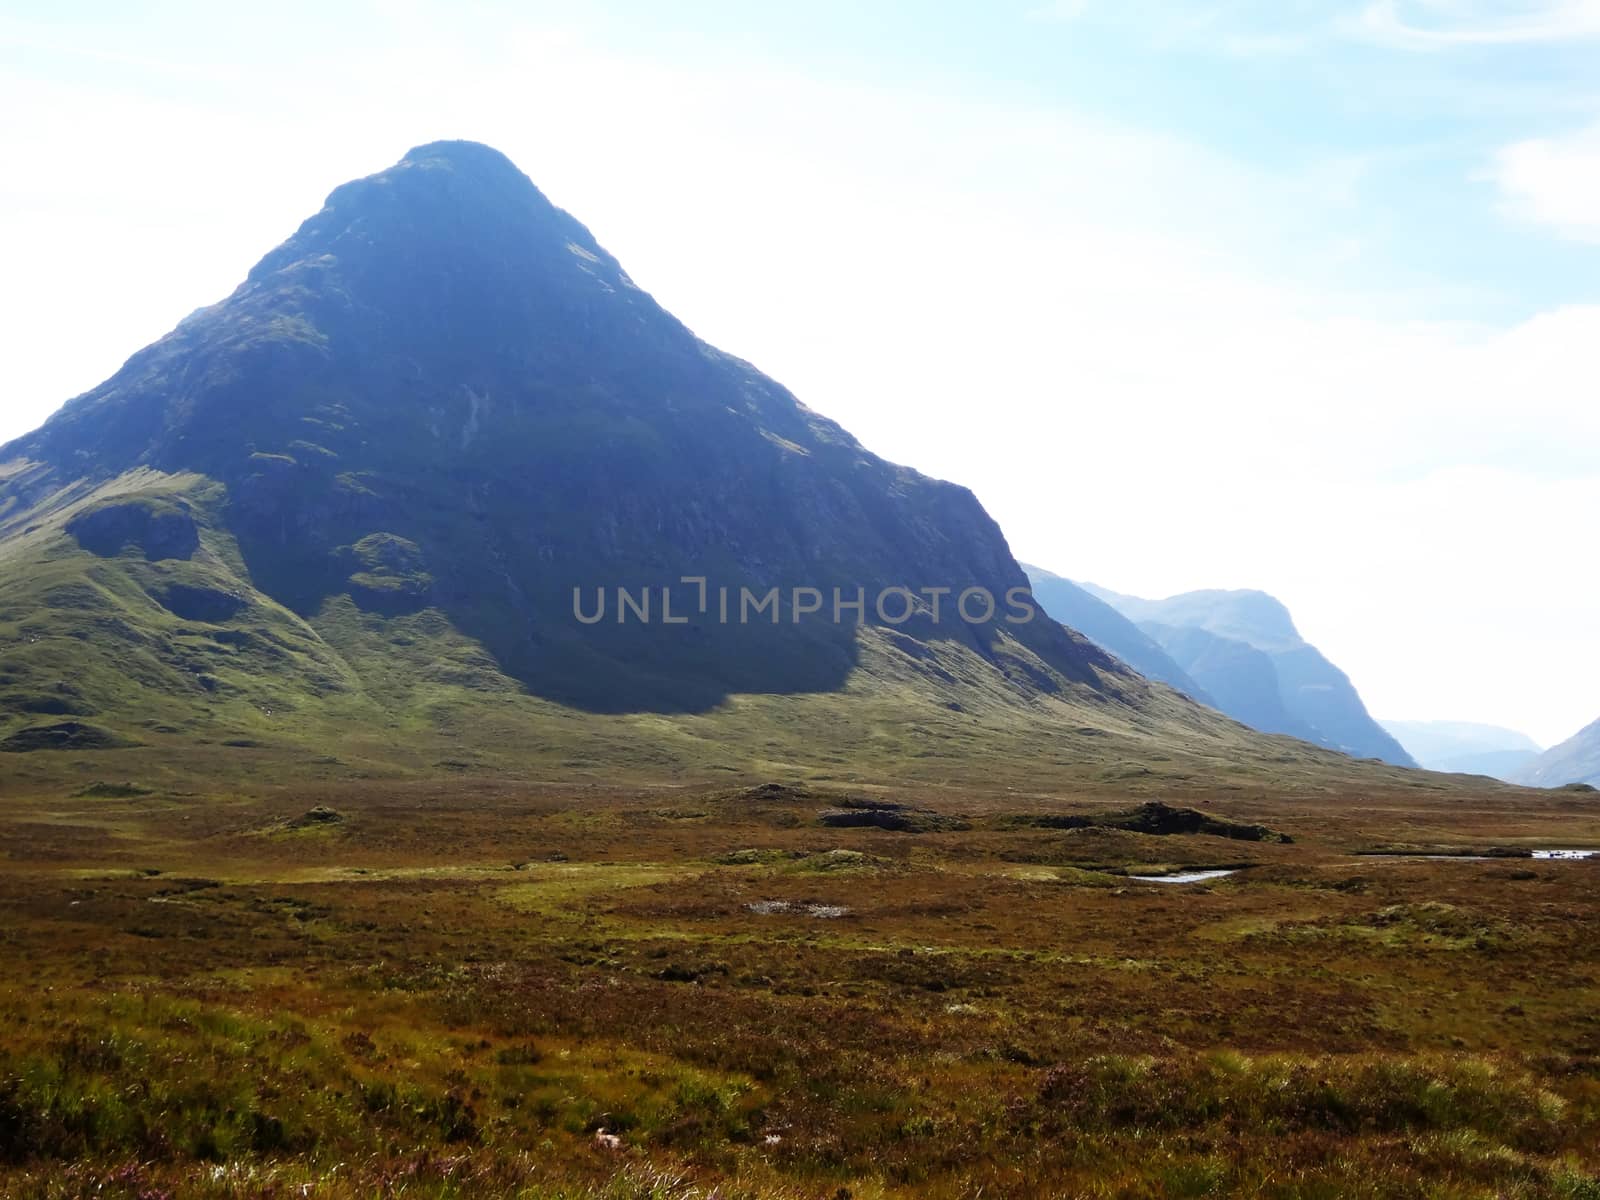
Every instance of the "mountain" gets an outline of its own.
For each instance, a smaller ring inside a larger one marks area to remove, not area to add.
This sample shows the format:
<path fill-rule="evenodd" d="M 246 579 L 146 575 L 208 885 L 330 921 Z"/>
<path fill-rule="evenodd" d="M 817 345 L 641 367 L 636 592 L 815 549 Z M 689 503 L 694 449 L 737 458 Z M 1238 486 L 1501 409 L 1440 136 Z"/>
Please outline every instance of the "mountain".
<path fill-rule="evenodd" d="M 1149 600 L 1114 592 L 1093 584 L 1084 584 L 1088 590 L 1136 622 L 1204 629 L 1219 636 L 1247 643 L 1266 651 L 1290 650 L 1305 646 L 1286 607 L 1270 594 L 1254 590 L 1204 590 L 1180 594 L 1163 600 Z"/>
<path fill-rule="evenodd" d="M 523 770 L 536 773 L 893 772 L 943 779 L 1008 771 L 1113 780 L 1152 771 L 1274 774 L 1344 770 L 1328 756 L 1258 736 L 1132 671 L 1089 641 L 1045 617 L 1025 621 L 1013 598 L 1028 583 L 998 528 L 968 490 L 884 461 L 748 364 L 706 344 L 643 292 L 579 222 L 553 205 L 504 155 L 470 142 L 419 146 L 392 168 L 340 187 L 226 299 L 197 311 L 35 432 L 0 449 L 0 751 L 70 751 L 60 761 L 83 773 L 120 754 L 149 772 L 179 760 L 220 780 L 253 771 Z"/>
<path fill-rule="evenodd" d="M 1600 786 L 1600 721 L 1596 721 L 1565 741 L 1545 751 L 1513 773 L 1512 782 L 1539 787 L 1557 787 L 1577 783 Z"/>
<path fill-rule="evenodd" d="M 1035 600 L 1052 618 L 1084 635 L 1146 677 L 1165 683 L 1204 704 L 1219 707 L 1198 683 L 1152 638 L 1114 608 L 1070 580 L 1033 565 L 1021 564 L 1029 578 Z"/>
<path fill-rule="evenodd" d="M 1196 677 L 1206 679 L 1215 707 L 1254 729 L 1319 742 L 1323 740 L 1311 726 L 1291 714 L 1284 701 L 1278 667 L 1271 655 L 1245 642 L 1215 634 L 1203 628 L 1148 622 L 1143 626 L 1174 659 L 1185 664 Z"/>
<path fill-rule="evenodd" d="M 1381 725 L 1425 768 L 1444 772 L 1486 775 L 1511 782 L 1517 772 L 1538 757 L 1541 749 L 1532 739 L 1516 731 L 1490 725 L 1449 721 L 1380 721 Z"/>
<path fill-rule="evenodd" d="M 1286 607 L 1272 596 L 1256 590 L 1205 590 L 1150 601 L 1085 584 L 1084 588 L 1132 620 L 1211 695 L 1223 712 L 1260 730 L 1299 737 L 1359 758 L 1376 758 L 1398 766 L 1416 766 L 1411 756 L 1371 718 L 1348 677 L 1301 637 Z"/>

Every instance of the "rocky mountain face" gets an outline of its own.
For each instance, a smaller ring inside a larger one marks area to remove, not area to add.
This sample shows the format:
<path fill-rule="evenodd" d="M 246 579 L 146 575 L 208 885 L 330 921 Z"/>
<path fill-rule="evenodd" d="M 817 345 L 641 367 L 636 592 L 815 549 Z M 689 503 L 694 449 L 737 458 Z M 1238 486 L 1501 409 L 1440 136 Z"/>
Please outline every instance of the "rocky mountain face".
<path fill-rule="evenodd" d="M 1600 721 L 1596 721 L 1565 741 L 1547 750 L 1511 773 L 1511 782 L 1540 787 L 1559 787 L 1574 784 L 1584 784 L 1600 787 Z"/>
<path fill-rule="evenodd" d="M 1085 584 L 1084 588 L 1134 622 L 1212 697 L 1220 710 L 1256 729 L 1298 737 L 1359 758 L 1376 758 L 1398 766 L 1416 766 L 1414 759 L 1370 716 L 1348 677 L 1301 637 L 1287 609 L 1276 598 L 1258 591 L 1199 591 L 1152 601 Z"/>
<path fill-rule="evenodd" d="M 12 492 L 35 496 L 68 474 L 108 480 L 134 468 L 200 474 L 227 487 L 220 518 L 235 537 L 253 583 L 292 612 L 312 617 L 331 596 L 348 595 L 369 612 L 440 609 L 524 686 L 560 702 L 598 709 L 704 710 L 734 692 L 838 688 L 855 662 L 852 631 L 827 621 L 731 624 L 581 624 L 572 618 L 574 587 L 595 607 L 601 590 L 677 587 L 678 616 L 690 607 L 681 575 L 705 576 L 713 589 L 848 588 L 987 587 L 996 596 L 1026 584 L 996 527 L 968 491 L 884 462 L 746 364 L 706 346 L 638 289 L 581 224 L 551 205 L 509 161 L 489 148 L 463 143 L 420 147 L 390 171 L 342 187 L 226 301 L 202 311 L 1 457 L 33 464 L 14 479 Z M 182 519 L 119 503 L 74 519 L 79 544 L 102 555 L 136 540 L 164 559 L 182 555 L 150 543 Z M 1058 678 L 1099 687 L 1098 668 L 1117 674 L 1094 648 L 1043 622 L 1015 636 L 1046 658 Z M 1003 660 L 996 625 L 949 620 L 917 628 Z"/>
<path fill-rule="evenodd" d="M 1385 721 L 1379 722 L 1424 768 L 1443 772 L 1485 775 L 1513 783 L 1517 773 L 1539 756 L 1540 748 L 1530 737 L 1513 730 L 1478 723 L 1447 721 Z"/>
<path fill-rule="evenodd" d="M 956 742 L 1014 719 L 1062 732 L 1057 754 L 1081 743 L 1095 762 L 1142 754 L 1152 739 L 1241 760 L 1284 753 L 1138 674 L 1051 619 L 1015 621 L 1007 597 L 1028 583 L 999 530 L 969 491 L 882 460 L 750 365 L 705 344 L 643 292 L 577 220 L 555 207 L 499 152 L 470 142 L 423 145 L 385 172 L 344 185 L 225 300 L 200 310 L 33 433 L 0 450 L 0 737 L 68 714 L 112 737 L 318 744 L 337 728 L 395 743 L 424 734 L 471 745 L 513 739 L 564 747 L 605 729 L 598 754 L 720 765 L 719 737 L 735 740 L 740 762 L 760 743 L 770 761 L 878 739 L 904 727 Z M 788 709 L 829 727 L 822 741 L 762 724 L 744 697 L 797 697 Z M 550 749 L 561 765 L 602 760 Z M 587 715 L 629 717 L 628 725 L 584 723 Z"/>

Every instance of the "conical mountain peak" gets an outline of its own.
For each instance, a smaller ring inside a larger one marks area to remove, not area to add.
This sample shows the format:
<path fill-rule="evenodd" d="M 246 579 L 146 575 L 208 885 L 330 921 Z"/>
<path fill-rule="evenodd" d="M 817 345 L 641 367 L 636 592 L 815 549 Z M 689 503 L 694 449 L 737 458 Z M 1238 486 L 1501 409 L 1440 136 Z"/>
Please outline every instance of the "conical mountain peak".
<path fill-rule="evenodd" d="M 1249 753 L 1281 750 L 1134 674 L 1084 639 L 1016 601 L 1028 583 L 998 528 L 970 491 L 880 459 L 749 364 L 707 345 L 640 290 L 578 221 L 552 204 L 502 153 L 470 141 L 421 144 L 388 169 L 341 186 L 227 298 L 197 312 L 31 435 L 0 449 L 0 604 L 59 606 L 92 648 L 79 663 L 81 707 L 118 731 L 165 712 L 171 725 L 215 735 L 225 722 L 267 723 L 285 739 L 359 710 L 364 727 L 438 729 L 439 742 L 489 743 L 486 720 L 515 741 L 536 728 L 558 738 L 614 736 L 570 714 L 726 714 L 732 697 L 791 697 L 827 718 L 805 746 L 833 746 L 847 727 L 875 740 L 887 725 L 976 738 L 971 713 L 987 713 L 985 726 L 1076 738 L 1094 762 L 1109 763 L 1155 739 L 1210 757 L 1220 740 Z M 13 688 L 43 692 L 60 667 L 47 646 L 10 674 Z"/>
<path fill-rule="evenodd" d="M 270 253 L 250 273 L 249 282 L 262 283 L 278 272 L 306 263 L 320 270 L 335 266 L 356 276 L 369 275 L 386 288 L 403 282 L 409 270 L 420 284 L 441 285 L 447 275 L 459 281 L 474 273 L 485 275 L 484 284 L 508 281 L 520 273 L 527 284 L 551 282 L 539 277 L 554 268 L 565 268 L 569 282 L 581 284 L 583 275 L 613 287 L 626 280 L 618 265 L 581 223 L 557 207 L 505 155 L 485 145 L 467 141 L 443 141 L 417 146 L 392 167 L 338 187 L 288 241 Z M 406 299 L 404 290 L 372 299 L 390 305 Z"/>
<path fill-rule="evenodd" d="M 857 635 L 849 622 L 705 624 L 692 644 L 650 628 L 575 622 L 573 590 L 663 584 L 701 575 L 732 591 L 809 588 L 876 595 L 885 587 L 976 588 L 998 600 L 1026 582 L 998 530 L 970 492 L 880 460 L 752 367 L 705 344 L 639 289 L 578 221 L 556 207 L 500 152 L 467 141 L 420 145 L 391 168 L 341 186 L 224 301 L 199 312 L 9 453 L 59 475 L 110 479 L 137 466 L 201 476 L 222 486 L 220 515 L 257 589 L 311 621 L 347 596 L 387 611 L 434 609 L 488 651 L 502 673 L 545 698 L 604 710 L 712 708 L 732 692 L 829 691 L 843 686 L 857 659 Z M 1099 653 L 1048 622 L 1014 627 L 949 619 L 919 635 L 961 645 L 1023 693 L 1079 687 L 1098 694 L 1134 686 Z M 404 589 L 372 589 L 372 556 L 406 563 Z M 1010 653 L 1033 660 L 1031 684 L 997 666 Z"/>
<path fill-rule="evenodd" d="M 642 389 L 605 383 L 603 378 L 629 363 L 647 342 L 682 365 L 703 370 L 705 348 L 637 286 L 580 222 L 554 205 L 500 152 L 476 142 L 452 141 L 419 145 L 392 167 L 334 188 L 321 208 L 255 265 L 233 295 L 188 317 L 167 337 L 133 357 L 115 377 L 69 404 L 39 432 L 7 448 L 7 456 L 91 464 L 110 474 L 137 463 L 227 476 L 245 446 L 268 447 L 294 432 L 292 422 L 324 420 L 315 411 L 328 391 L 352 393 L 340 423 L 346 434 L 370 421 L 390 427 L 371 431 L 385 442 L 401 437 L 393 422 L 431 430 L 451 425 L 465 394 L 518 398 L 518 409 L 569 403 L 586 387 L 639 398 Z M 273 375 L 281 382 L 262 391 L 261 382 Z"/>

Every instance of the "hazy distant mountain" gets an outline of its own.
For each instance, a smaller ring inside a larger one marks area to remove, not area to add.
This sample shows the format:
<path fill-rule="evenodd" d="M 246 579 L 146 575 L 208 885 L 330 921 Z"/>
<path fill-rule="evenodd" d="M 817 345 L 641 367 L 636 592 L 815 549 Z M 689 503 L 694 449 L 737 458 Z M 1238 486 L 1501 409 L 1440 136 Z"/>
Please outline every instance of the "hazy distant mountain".
<path fill-rule="evenodd" d="M 1276 598 L 1256 590 L 1200 590 L 1160 600 L 1146 600 L 1084 583 L 1083 587 L 1134 621 L 1216 700 L 1222 711 L 1263 731 L 1293 734 L 1357 757 L 1374 757 L 1400 766 L 1416 766 L 1414 759 L 1372 719 L 1347 676 L 1301 638 L 1287 609 Z"/>
<path fill-rule="evenodd" d="M 1212 707 L 1220 707 L 1193 678 L 1151 637 L 1113 607 L 1070 580 L 1039 567 L 1024 563 L 1036 601 L 1054 619 L 1086 636 L 1148 678 L 1159 680 Z"/>
<path fill-rule="evenodd" d="M 1207 693 L 1219 710 L 1263 732 L 1279 733 L 1321 743 L 1317 731 L 1291 713 L 1283 701 L 1279 671 L 1272 655 L 1241 640 L 1220 635 L 1199 627 L 1146 622 L 1142 628 L 1155 637 L 1164 649 L 1198 679 L 1206 680 Z"/>
<path fill-rule="evenodd" d="M 1086 582 L 1085 588 L 1139 623 L 1151 622 L 1169 626 L 1203 628 L 1217 635 L 1245 642 L 1263 650 L 1291 649 L 1305 646 L 1285 605 L 1269 594 L 1255 590 L 1203 590 L 1185 593 L 1161 600 L 1150 600 L 1115 592 Z"/>
<path fill-rule="evenodd" d="M 1119 773 L 1146 757 L 1278 768 L 1287 750 L 1136 674 L 1088 640 L 1047 619 L 1018 624 L 956 608 L 969 587 L 999 599 L 1027 584 L 998 527 L 968 490 L 884 461 L 752 366 L 704 343 L 635 284 L 581 223 L 554 206 L 502 154 L 471 142 L 419 146 L 392 168 L 340 187 L 226 299 L 200 310 L 0 456 L 0 751 L 142 745 L 217 754 L 258 745 L 363 751 L 385 765 L 404 755 L 606 771 L 623 762 L 711 771 L 902 761 L 943 776 L 987 756 Z M 867 596 L 865 619 L 802 618 L 796 588 Z M 940 618 L 922 598 L 909 619 L 887 619 L 871 600 L 884 589 L 949 588 Z M 614 589 L 648 589 L 656 619 L 626 618 Z M 747 621 L 742 592 L 785 599 Z M 613 596 L 602 620 L 579 620 L 574 595 L 591 611 L 602 591 Z M 1344 766 L 1314 752 L 1296 758 L 1323 771 Z"/>
<path fill-rule="evenodd" d="M 1385 721 L 1379 723 L 1425 768 L 1444 772 L 1485 775 L 1510 781 L 1541 753 L 1538 744 L 1521 732 L 1485 724 L 1449 721 Z"/>
<path fill-rule="evenodd" d="M 1541 787 L 1557 787 L 1572 783 L 1585 783 L 1600 787 L 1600 719 L 1569 739 L 1549 749 L 1514 773 L 1514 782 Z"/>

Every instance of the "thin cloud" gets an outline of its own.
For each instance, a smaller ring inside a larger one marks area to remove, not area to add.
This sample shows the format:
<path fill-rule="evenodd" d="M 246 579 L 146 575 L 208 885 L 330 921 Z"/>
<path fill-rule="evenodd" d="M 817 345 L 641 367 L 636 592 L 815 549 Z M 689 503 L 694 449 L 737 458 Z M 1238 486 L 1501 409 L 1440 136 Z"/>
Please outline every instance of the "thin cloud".
<path fill-rule="evenodd" d="M 1489 173 L 1500 191 L 1506 210 L 1517 219 L 1546 227 L 1571 240 L 1600 243 L 1600 122 L 1588 128 L 1566 136 L 1530 139 L 1506 146 L 1496 154 Z"/>
<path fill-rule="evenodd" d="M 1028 18 L 1032 20 L 1050 22 L 1069 22 L 1076 21 L 1084 15 L 1088 7 L 1088 0 L 1051 0 L 1029 11 Z"/>
<path fill-rule="evenodd" d="M 1255 0 L 1237 0 L 1208 4 L 1167 4 L 1159 0 L 1123 0 L 1117 5 L 1096 4 L 1089 0 L 1049 0 L 1028 10 L 1027 19 L 1038 22 L 1068 24 L 1090 21 L 1125 32 L 1158 49 L 1212 54 L 1236 58 L 1276 57 L 1301 53 L 1336 30 L 1321 10 L 1320 1 L 1296 0 L 1265 4 Z"/>
<path fill-rule="evenodd" d="M 1393 47 L 1415 50 L 1433 50 L 1454 47 L 1540 44 L 1600 37 L 1600 0 L 1546 0 L 1521 6 L 1521 11 L 1510 17 L 1485 13 L 1486 5 L 1465 0 L 1435 0 L 1406 4 L 1399 0 L 1372 0 L 1361 13 L 1355 29 L 1364 37 Z M 1417 9 L 1425 9 L 1429 19 L 1408 19 L 1407 13 Z"/>

